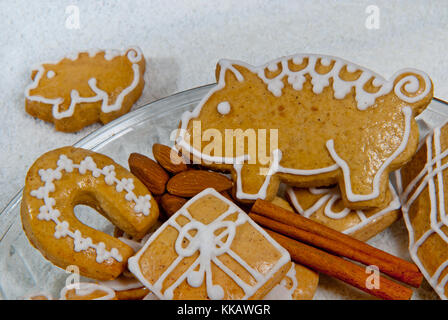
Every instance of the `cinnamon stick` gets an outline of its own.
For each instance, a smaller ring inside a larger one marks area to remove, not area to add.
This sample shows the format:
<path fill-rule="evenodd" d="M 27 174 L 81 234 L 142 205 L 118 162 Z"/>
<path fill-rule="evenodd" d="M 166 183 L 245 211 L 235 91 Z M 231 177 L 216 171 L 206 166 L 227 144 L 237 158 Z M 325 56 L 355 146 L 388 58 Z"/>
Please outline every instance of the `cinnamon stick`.
<path fill-rule="evenodd" d="M 375 265 L 384 273 L 400 281 L 415 287 L 419 287 L 423 279 L 423 275 L 415 264 L 396 257 L 356 239 L 344 234 L 290 211 L 284 209 L 264 200 L 258 199 L 252 207 L 252 212 L 283 224 L 284 225 L 277 225 L 277 231 L 313 245 L 322 246 L 321 248 L 342 256 L 367 265 Z M 314 244 L 316 241 L 320 245 Z M 268 225 L 272 222 L 266 222 Z M 288 227 L 292 227 L 294 230 Z"/>
<path fill-rule="evenodd" d="M 379 275 L 379 288 L 374 287 L 370 288 L 367 287 L 368 278 L 370 275 L 366 273 L 365 269 L 349 261 L 325 252 L 269 230 L 266 230 L 272 238 L 278 242 L 282 246 L 290 253 L 292 260 L 324 274 L 334 277 L 376 297 L 391 300 L 409 300 L 412 296 L 413 291 L 409 288 L 401 285 Z"/>
<path fill-rule="evenodd" d="M 355 261 L 360 262 L 366 265 L 375 265 L 384 273 L 401 282 L 408 283 L 408 279 L 404 277 L 402 272 L 397 265 L 380 259 L 374 255 L 369 255 L 362 251 L 358 251 L 341 243 L 307 231 L 290 226 L 254 213 L 250 213 L 249 216 L 256 222 L 262 226 L 294 239 L 322 249 L 331 253 L 348 258 Z"/>

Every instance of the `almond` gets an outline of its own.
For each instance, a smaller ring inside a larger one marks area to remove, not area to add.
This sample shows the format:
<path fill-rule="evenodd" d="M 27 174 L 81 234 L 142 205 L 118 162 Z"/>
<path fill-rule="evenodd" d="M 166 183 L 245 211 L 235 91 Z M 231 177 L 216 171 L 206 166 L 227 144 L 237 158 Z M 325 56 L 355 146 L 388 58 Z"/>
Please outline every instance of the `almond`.
<path fill-rule="evenodd" d="M 187 201 L 187 199 L 169 194 L 168 192 L 161 197 L 160 202 L 161 205 L 168 218 L 170 217 L 180 209 Z"/>
<path fill-rule="evenodd" d="M 143 155 L 136 153 L 132 153 L 129 157 L 128 161 L 130 170 L 148 189 L 153 195 L 160 195 L 164 193 L 166 188 L 166 184 L 169 178 L 168 174 L 158 163 L 151 159 Z"/>
<path fill-rule="evenodd" d="M 152 149 L 155 160 L 166 170 L 171 173 L 175 174 L 184 171 L 188 170 L 185 160 L 181 157 L 177 151 L 165 145 L 159 144 L 154 144 Z"/>
<path fill-rule="evenodd" d="M 167 191 L 173 195 L 184 197 L 192 197 L 204 190 L 208 188 L 214 188 L 219 192 L 230 189 L 232 186 L 232 181 L 222 174 L 215 172 L 199 170 L 189 170 L 178 173 L 170 179 L 167 184 Z"/>

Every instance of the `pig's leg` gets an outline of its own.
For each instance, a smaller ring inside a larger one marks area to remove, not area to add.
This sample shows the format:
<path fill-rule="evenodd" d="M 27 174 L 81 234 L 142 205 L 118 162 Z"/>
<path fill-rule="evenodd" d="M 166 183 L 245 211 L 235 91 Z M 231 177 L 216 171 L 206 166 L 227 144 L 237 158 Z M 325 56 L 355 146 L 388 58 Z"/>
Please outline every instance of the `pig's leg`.
<path fill-rule="evenodd" d="M 339 179 L 341 192 L 345 203 L 354 209 L 367 209 L 382 206 L 390 196 L 388 190 L 388 170 L 380 169 L 383 166 L 378 166 L 378 164 L 369 166 L 362 155 L 358 158 L 356 154 L 352 154 L 348 157 L 344 157 L 344 154 L 339 154 L 335 148 L 333 140 L 327 141 L 327 147 L 332 157 L 341 169 L 342 177 Z"/>
<path fill-rule="evenodd" d="M 262 167 L 256 164 L 249 164 L 246 163 L 242 164 L 235 164 L 232 174 L 235 182 L 234 187 L 234 193 L 239 200 L 254 201 L 259 198 L 267 200 L 272 200 L 277 193 L 280 181 L 274 172 L 270 172 L 268 167 Z"/>

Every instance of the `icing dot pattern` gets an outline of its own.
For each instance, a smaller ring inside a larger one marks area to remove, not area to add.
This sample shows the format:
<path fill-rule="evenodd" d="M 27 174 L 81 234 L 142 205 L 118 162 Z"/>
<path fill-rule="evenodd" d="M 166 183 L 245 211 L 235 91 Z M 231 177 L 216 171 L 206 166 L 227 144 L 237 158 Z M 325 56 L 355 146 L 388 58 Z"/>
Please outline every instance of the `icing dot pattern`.
<path fill-rule="evenodd" d="M 311 55 L 299 55 L 281 58 L 261 67 L 251 69 L 257 73 L 258 77 L 264 81 L 269 91 L 276 96 L 281 96 L 284 85 L 283 80 L 286 76 L 287 82 L 297 91 L 301 91 L 306 80 L 305 75 L 310 75 L 314 93 L 319 94 L 330 85 L 329 79 L 333 78 L 334 99 L 344 99 L 350 91 L 355 87 L 355 97 L 358 109 L 364 110 L 375 103 L 375 99 L 389 93 L 394 87 L 394 81 L 396 77 L 403 73 L 411 70 L 406 69 L 395 75 L 391 80 L 387 80 L 375 73 L 369 70 L 339 58 L 327 56 Z M 419 89 L 420 80 L 412 74 L 400 80 L 395 87 L 395 92 L 400 99 L 409 102 L 415 102 L 425 96 L 431 87 L 431 83 L 427 76 L 418 72 L 421 75 L 425 82 L 426 89 L 424 93 L 415 97 L 408 97 L 401 92 L 401 88 L 405 86 L 406 91 L 413 93 Z M 344 67 L 347 72 L 352 73 L 361 70 L 361 74 L 357 79 L 350 81 L 341 79 L 340 74 Z M 281 64 L 281 72 L 273 78 L 267 78 L 266 71 L 276 71 L 277 64 Z M 298 71 L 292 71 L 289 67 L 290 62 L 297 65 L 303 64 L 307 60 L 307 65 L 302 69 Z M 316 68 L 318 64 L 328 68 L 334 62 L 331 70 L 323 74 L 317 72 Z M 367 92 L 364 88 L 367 83 L 372 80 L 373 85 L 379 89 L 375 92 Z"/>
<path fill-rule="evenodd" d="M 60 211 L 55 208 L 56 200 L 49 195 L 55 191 L 54 181 L 61 179 L 63 173 L 70 173 L 77 169 L 81 175 L 90 173 L 96 178 L 103 176 L 104 180 L 107 185 L 115 185 L 116 192 L 126 192 L 125 199 L 128 201 L 133 201 L 135 204 L 133 208 L 135 212 L 148 216 L 150 212 L 151 205 L 150 201 L 152 197 L 148 194 L 143 196 L 136 196 L 133 191 L 134 187 L 133 180 L 124 178 L 118 179 L 113 165 L 106 166 L 102 169 L 98 168 L 92 157 L 88 156 L 77 165 L 69 158 L 65 155 L 60 155 L 55 169 L 40 169 L 38 173 L 44 185 L 30 192 L 31 196 L 41 199 L 45 202 L 39 209 L 38 219 L 45 221 L 52 221 L 56 224 L 54 236 L 57 240 L 67 236 L 73 238 L 74 244 L 74 252 L 86 251 L 90 248 L 96 249 L 96 260 L 99 264 L 110 258 L 112 258 L 121 263 L 123 259 L 117 248 L 107 250 L 103 242 L 95 244 L 90 237 L 83 237 L 79 230 L 71 231 L 70 226 L 68 222 L 60 219 Z"/>
<path fill-rule="evenodd" d="M 225 115 L 229 113 L 231 109 L 229 102 L 225 101 L 218 104 L 217 109 L 220 114 Z"/>

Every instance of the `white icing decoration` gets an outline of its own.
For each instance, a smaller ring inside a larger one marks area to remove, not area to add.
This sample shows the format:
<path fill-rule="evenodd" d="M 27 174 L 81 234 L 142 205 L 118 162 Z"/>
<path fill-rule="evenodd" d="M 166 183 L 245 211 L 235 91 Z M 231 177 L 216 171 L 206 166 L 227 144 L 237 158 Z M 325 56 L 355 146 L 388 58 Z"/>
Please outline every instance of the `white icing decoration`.
<path fill-rule="evenodd" d="M 50 79 L 52 78 L 56 75 L 54 71 L 53 70 L 49 70 L 47 73 L 47 78 Z"/>
<path fill-rule="evenodd" d="M 394 88 L 394 92 L 397 96 L 397 97 L 406 102 L 410 103 L 414 103 L 420 100 L 428 94 L 431 89 L 431 81 L 427 75 L 423 73 L 413 69 L 405 69 L 406 71 L 411 72 L 417 73 L 419 75 L 423 78 L 426 85 L 424 91 L 420 94 L 414 97 L 408 96 L 402 93 L 401 90 L 403 87 L 407 92 L 414 93 L 418 91 L 420 83 L 418 79 L 414 75 L 409 75 L 404 77 L 398 81 Z"/>
<path fill-rule="evenodd" d="M 347 72 L 353 73 L 359 69 L 354 65 L 350 64 L 347 64 L 346 67 Z M 376 81 L 376 78 L 373 80 Z"/>
<path fill-rule="evenodd" d="M 147 294 L 142 300 L 161 300 L 153 293 L 151 292 Z"/>
<path fill-rule="evenodd" d="M 369 200 L 377 198 L 380 193 L 380 183 L 381 177 L 386 168 L 391 164 L 393 160 L 405 150 L 410 134 L 411 129 L 412 109 L 409 107 L 403 107 L 402 111 L 405 117 L 405 128 L 402 140 L 398 148 L 394 151 L 392 155 L 386 159 L 376 173 L 373 180 L 373 191 L 369 194 L 354 194 L 352 190 L 351 183 L 350 169 L 347 163 L 343 159 L 339 157 L 334 147 L 334 140 L 328 140 L 326 144 L 332 158 L 343 171 L 345 186 L 345 191 L 348 199 L 353 202 Z"/>
<path fill-rule="evenodd" d="M 270 72 L 274 72 L 278 70 L 278 65 L 275 63 L 271 63 L 273 64 L 269 64 L 267 67 L 267 68 Z"/>
<path fill-rule="evenodd" d="M 326 142 L 326 146 L 336 164 L 327 167 L 309 170 L 303 169 L 285 168 L 280 165 L 281 155 L 281 150 L 274 150 L 271 156 L 272 163 L 264 182 L 257 194 L 250 194 L 242 192 L 241 171 L 244 162 L 249 160 L 249 155 L 243 155 L 236 157 L 223 157 L 207 155 L 196 149 L 184 139 L 189 121 L 194 118 L 199 117 L 202 108 L 212 95 L 225 87 L 225 71 L 231 71 L 238 81 L 244 81 L 244 77 L 233 65 L 241 65 L 258 75 L 267 85 L 269 90 L 276 96 L 280 96 L 284 85 L 282 79 L 286 76 L 289 84 L 296 90 L 301 90 L 306 79 L 305 74 L 310 75 L 312 79 L 313 91 L 319 94 L 329 83 L 329 79 L 333 78 L 333 88 L 336 99 L 343 99 L 354 87 L 359 110 L 364 110 L 375 103 L 375 99 L 390 92 L 394 88 L 398 97 L 408 102 L 415 102 L 425 97 L 431 88 L 431 82 L 428 76 L 422 72 L 414 69 L 404 69 L 398 72 L 388 81 L 369 70 L 336 57 L 312 55 L 296 55 L 282 58 L 273 61 L 259 67 L 254 67 L 243 62 L 227 60 L 220 60 L 221 69 L 217 85 L 203 98 L 193 111 L 187 111 L 182 115 L 180 133 L 176 141 L 176 147 L 184 149 L 195 157 L 211 163 L 222 164 L 232 164 L 237 175 L 237 183 L 236 196 L 240 199 L 254 200 L 259 198 L 265 199 L 271 175 L 280 172 L 296 175 L 315 175 L 330 172 L 341 168 L 344 175 L 348 201 L 355 202 L 375 199 L 380 193 L 379 186 L 382 173 L 397 156 L 406 148 L 410 132 L 412 116 L 412 109 L 406 106 L 402 108 L 405 120 L 405 129 L 403 138 L 399 147 L 383 164 L 375 175 L 372 194 L 354 194 L 351 189 L 350 170 L 346 162 L 339 157 L 334 147 L 334 141 L 331 139 Z M 424 92 L 414 97 L 406 97 L 401 92 L 401 87 L 419 81 L 414 75 L 408 75 L 393 85 L 396 78 L 407 72 L 412 72 L 421 76 L 424 81 L 425 88 Z M 320 58 L 330 59 L 336 62 L 327 74 L 320 74 L 315 71 L 315 65 Z M 339 74 L 344 65 L 350 71 L 362 70 L 362 73 L 358 79 L 353 81 L 347 81 L 340 79 Z M 273 79 L 265 78 L 265 69 L 274 64 L 282 65 L 282 71 Z M 308 63 L 304 69 L 297 72 L 290 71 L 287 62 L 291 61 L 296 64 L 301 64 L 307 57 Z M 362 88 L 373 76 L 375 85 L 380 87 L 376 93 L 368 93 Z"/>
<path fill-rule="evenodd" d="M 335 201 L 336 201 L 341 197 L 338 187 L 330 188 L 332 189 L 323 188 L 315 189 L 310 187 L 309 191 L 314 194 L 321 194 L 322 196 L 308 209 L 304 210 L 299 201 L 292 187 L 288 187 L 286 191 L 290 199 L 293 206 L 299 214 L 309 218 L 325 204 L 324 214 L 331 219 L 341 219 L 347 216 L 352 211 L 348 208 L 344 208 L 341 212 L 333 212 L 331 208 Z M 389 183 L 389 188 L 393 198 L 387 207 L 373 214 L 367 218 L 363 210 L 358 210 L 355 211 L 361 221 L 359 223 L 341 232 L 346 234 L 350 234 L 362 228 L 368 224 L 378 219 L 389 212 L 399 209 L 401 205 L 398 195 L 391 183 Z"/>
<path fill-rule="evenodd" d="M 250 194 L 243 192 L 242 188 L 242 184 L 241 171 L 243 164 L 241 163 L 234 163 L 234 169 L 237 175 L 236 184 L 237 182 L 236 194 L 237 198 L 242 199 L 248 199 L 255 200 L 259 198 L 263 199 L 266 198 L 267 190 L 272 175 L 276 173 L 285 173 L 299 175 L 313 175 L 321 173 L 330 172 L 338 169 L 339 168 L 337 164 L 327 167 L 318 169 L 310 170 L 305 170 L 289 168 L 286 168 L 280 165 L 280 162 L 282 157 L 282 153 L 279 149 L 275 149 L 271 155 L 272 163 L 269 169 L 264 182 L 257 194 Z"/>
<path fill-rule="evenodd" d="M 191 287 L 199 287 L 205 280 L 208 297 L 212 299 L 222 299 L 224 294 L 223 288 L 213 283 L 211 269 L 212 262 L 232 279 L 244 292 L 244 299 L 248 299 L 269 279 L 283 266 L 290 261 L 289 253 L 269 236 L 262 228 L 255 223 L 238 207 L 232 202 L 221 195 L 214 189 L 210 188 L 203 191 L 191 199 L 153 234 L 139 252 L 128 260 L 128 268 L 145 286 L 161 299 L 173 299 L 174 290 L 185 280 Z M 279 252 L 281 257 L 268 273 L 264 275 L 250 266 L 230 248 L 235 235 L 236 227 L 248 223 L 265 237 Z M 148 247 L 167 226 L 175 228 L 179 234 L 175 244 L 175 249 L 178 256 L 153 285 L 146 280 L 140 269 L 139 261 L 142 255 Z M 230 208 L 207 226 L 192 218 L 187 209 L 193 202 L 207 195 L 212 195 L 227 204 Z M 200 255 L 186 271 L 162 293 L 162 285 L 167 277 L 179 264 L 184 258 L 192 255 L 199 250 Z M 255 280 L 256 284 L 250 285 L 241 279 L 216 257 L 226 253 L 244 268 Z M 188 223 L 181 227 L 175 220 L 180 216 L 190 219 Z M 225 220 L 230 214 L 239 213 L 236 221 Z M 183 239 L 188 239 L 188 246 L 183 249 L 182 244 Z M 223 231 L 216 236 L 213 232 L 220 229 Z M 196 234 L 192 236 L 188 231 L 195 230 Z M 199 270 L 195 271 L 198 266 Z"/>
<path fill-rule="evenodd" d="M 225 115 L 229 113 L 231 109 L 229 102 L 225 101 L 224 102 L 220 102 L 217 107 L 218 112 L 223 115 Z"/>
<path fill-rule="evenodd" d="M 105 244 L 101 242 L 97 244 L 93 243 L 90 237 L 84 238 L 79 230 L 71 231 L 68 221 L 59 220 L 60 214 L 59 210 L 55 208 L 55 199 L 49 195 L 56 190 L 53 181 L 61 179 L 63 172 L 70 173 L 77 169 L 81 175 L 91 171 L 93 177 L 99 178 L 102 174 L 107 185 L 116 185 L 116 192 L 126 192 L 125 199 L 128 201 L 133 201 L 135 204 L 133 209 L 137 213 L 141 213 L 146 216 L 149 215 L 151 206 L 150 202 L 151 198 L 149 194 L 137 197 L 133 192 L 134 187 L 132 179 L 117 179 L 115 169 L 113 165 L 106 166 L 100 170 L 92 158 L 88 156 L 78 164 L 73 163 L 73 161 L 65 155 L 60 155 L 55 169 L 40 169 L 38 172 L 41 179 L 45 184 L 37 189 L 31 191 L 30 195 L 39 199 L 43 199 L 44 205 L 39 208 L 38 220 L 52 221 L 56 224 L 55 229 L 54 238 L 59 239 L 68 236 L 74 239 L 74 251 L 78 252 L 87 250 L 91 248 L 95 249 L 97 254 L 96 260 L 99 264 L 112 257 L 120 263 L 123 259 L 117 248 L 112 248 L 110 251 L 105 249 Z"/>
<path fill-rule="evenodd" d="M 104 58 L 109 61 L 117 56 L 125 55 L 132 64 L 133 76 L 133 80 L 130 85 L 122 90 L 113 104 L 109 104 L 109 94 L 97 87 L 97 81 L 94 77 L 88 80 L 89 87 L 94 91 L 96 95 L 91 97 L 81 97 L 78 91 L 74 89 L 71 92 L 70 96 L 71 100 L 69 108 L 64 111 L 59 111 L 59 106 L 63 103 L 63 98 L 47 98 L 37 95 L 31 95 L 30 92 L 38 87 L 45 70 L 43 65 L 48 64 L 57 64 L 61 61 L 51 62 L 45 62 L 40 65 L 35 67 L 33 70 L 37 70 L 37 73 L 33 81 L 25 90 L 25 95 L 26 99 L 52 105 L 52 114 L 55 119 L 60 119 L 73 116 L 76 105 L 80 103 L 89 103 L 101 101 L 102 102 L 101 111 L 105 113 L 116 111 L 121 109 L 124 98 L 133 90 L 137 87 L 140 77 L 140 68 L 138 63 L 142 58 L 141 50 L 137 47 L 132 47 L 122 51 L 112 50 L 104 50 L 94 49 L 88 51 L 90 58 L 103 51 L 105 52 Z M 69 57 L 70 59 L 75 60 L 77 59 L 79 54 Z M 48 78 L 50 78 L 47 73 Z"/>
<path fill-rule="evenodd" d="M 330 66 L 331 62 L 331 59 L 325 58 L 321 58 L 320 63 L 322 64 L 320 65 L 326 66 Z"/>
<path fill-rule="evenodd" d="M 86 296 L 96 291 L 101 291 L 107 294 L 104 296 L 93 299 L 94 300 L 112 300 L 115 296 L 115 291 L 108 287 L 101 285 L 93 283 L 86 283 L 82 282 L 65 286 L 61 291 L 60 296 L 60 300 L 66 300 L 68 291 L 75 289 L 76 296 Z"/>
<path fill-rule="evenodd" d="M 287 77 L 289 84 L 296 90 L 301 90 L 307 73 L 312 78 L 313 92 L 317 94 L 321 93 L 325 87 L 330 85 L 329 78 L 333 79 L 334 98 L 338 99 L 343 99 L 350 92 L 351 88 L 355 88 L 355 98 L 359 109 L 364 110 L 375 103 L 376 98 L 386 95 L 393 89 L 399 98 L 409 103 L 418 101 L 427 95 L 431 87 L 431 81 L 427 75 L 417 70 L 408 68 L 398 71 L 389 81 L 379 75 L 367 69 L 336 57 L 317 55 L 296 55 L 277 59 L 259 67 L 254 67 L 242 62 L 236 61 L 226 61 L 226 65 L 231 64 L 242 65 L 258 75 L 267 85 L 269 90 L 276 96 L 281 96 L 283 87 L 283 78 Z M 418 88 L 419 80 L 413 75 L 409 75 L 402 79 L 394 86 L 394 82 L 397 77 L 408 72 L 412 72 L 421 76 L 424 81 L 425 89 L 420 95 L 413 97 L 407 97 L 401 93 L 402 86 L 409 82 L 416 83 Z M 344 65 L 350 73 L 359 70 L 363 71 L 361 75 L 358 79 L 351 81 L 342 80 L 339 75 Z M 270 79 L 265 76 L 265 69 L 277 64 L 281 64 L 281 72 L 274 78 Z M 308 65 L 303 69 L 296 72 L 289 70 L 288 62 L 291 61 L 295 64 L 301 64 L 306 57 L 308 60 Z M 371 93 L 364 90 L 364 86 L 372 77 L 375 82 L 375 86 L 380 86 L 379 90 L 375 93 Z M 331 70 L 325 74 L 318 73 L 315 69 L 317 63 L 319 60 L 323 66 L 329 66 L 333 60 L 334 64 Z"/>
<path fill-rule="evenodd" d="M 273 288 L 262 300 L 293 300 L 293 295 L 298 286 L 298 282 L 296 276 L 295 264 L 293 262 L 290 269 L 287 273 L 285 277 L 291 279 L 292 283 L 291 287 L 287 289 L 287 283 L 286 279 L 282 279 L 282 281 Z"/>
<path fill-rule="evenodd" d="M 429 283 L 439 295 L 441 299 L 448 300 L 448 298 L 445 294 L 445 287 L 448 281 L 448 274 L 440 279 L 442 273 L 448 266 L 448 260 L 442 263 L 431 276 L 418 256 L 418 251 L 421 245 L 433 234 L 437 234 L 444 241 L 448 244 L 448 237 L 441 228 L 448 225 L 448 219 L 445 208 L 444 184 L 443 171 L 448 167 L 448 163 L 442 164 L 442 160 L 448 155 L 448 149 L 442 152 L 440 140 L 441 129 L 445 124 L 434 129 L 433 134 L 428 135 L 426 139 L 427 155 L 427 161 L 425 166 L 420 172 L 408 185 L 401 196 L 403 216 L 409 235 L 409 251 L 412 258 Z M 426 187 L 429 193 L 430 205 L 430 210 L 429 214 L 430 222 L 430 227 L 419 239 L 415 239 L 414 229 L 410 221 L 409 212 L 410 208 L 414 202 Z M 396 175 L 397 184 L 402 185 L 401 178 L 399 171 Z M 434 180 L 435 176 L 437 179 L 437 188 Z M 432 149 L 434 145 L 434 158 Z M 414 189 L 415 191 L 411 194 Z"/>
<path fill-rule="evenodd" d="M 105 281 L 100 281 L 99 284 L 103 286 L 107 287 L 115 291 L 123 291 L 141 288 L 144 287 L 142 283 L 136 279 L 134 278 L 127 278 L 123 276 L 121 276 L 118 278 L 113 280 Z"/>

